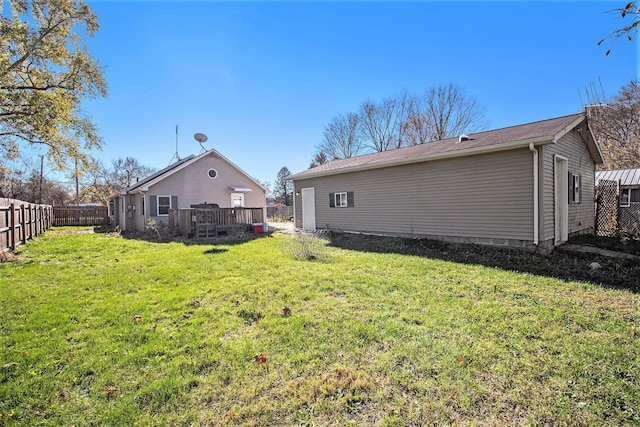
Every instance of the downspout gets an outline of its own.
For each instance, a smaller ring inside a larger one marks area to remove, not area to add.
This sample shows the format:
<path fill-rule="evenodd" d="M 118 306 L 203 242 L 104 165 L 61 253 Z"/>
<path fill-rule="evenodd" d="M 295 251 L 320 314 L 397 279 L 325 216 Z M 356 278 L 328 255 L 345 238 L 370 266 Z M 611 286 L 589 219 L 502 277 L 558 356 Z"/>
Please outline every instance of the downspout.
<path fill-rule="evenodd" d="M 533 244 L 537 246 L 539 242 L 539 188 L 538 155 L 538 151 L 535 147 L 533 142 L 529 144 L 529 149 L 533 154 L 533 198 L 534 202 L 533 213 L 533 220 L 534 224 L 533 233 Z"/>

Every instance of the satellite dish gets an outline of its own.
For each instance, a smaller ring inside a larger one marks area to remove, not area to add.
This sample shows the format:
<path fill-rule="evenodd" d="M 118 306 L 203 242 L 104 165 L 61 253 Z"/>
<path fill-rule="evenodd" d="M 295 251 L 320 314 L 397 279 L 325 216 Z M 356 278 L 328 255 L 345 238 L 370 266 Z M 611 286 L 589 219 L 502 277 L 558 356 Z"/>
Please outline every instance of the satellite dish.
<path fill-rule="evenodd" d="M 194 136 L 195 140 L 199 142 L 201 144 L 207 141 L 208 139 L 208 138 L 205 134 L 201 133 L 196 133 Z"/>
<path fill-rule="evenodd" d="M 201 154 L 207 151 L 205 147 L 203 145 L 208 139 L 208 138 L 205 134 L 201 133 L 195 133 L 194 135 L 194 139 L 199 143 L 201 147 L 201 151 L 200 154 Z"/>

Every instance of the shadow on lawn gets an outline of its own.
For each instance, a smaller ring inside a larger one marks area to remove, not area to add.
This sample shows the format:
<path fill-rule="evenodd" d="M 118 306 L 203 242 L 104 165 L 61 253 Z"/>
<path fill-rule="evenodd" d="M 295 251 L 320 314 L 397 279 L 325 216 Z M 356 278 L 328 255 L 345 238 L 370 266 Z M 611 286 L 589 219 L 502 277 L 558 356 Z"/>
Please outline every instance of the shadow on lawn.
<path fill-rule="evenodd" d="M 256 235 L 251 233 L 247 233 L 228 235 L 221 235 L 217 237 L 205 238 L 198 239 L 192 238 L 186 238 L 182 236 L 168 233 L 162 233 L 159 237 L 157 233 L 146 231 L 142 232 L 132 231 L 120 232 L 120 237 L 132 240 L 140 240 L 155 243 L 181 243 L 188 246 L 195 245 L 201 245 L 205 246 L 216 245 L 228 245 L 230 246 L 243 244 L 265 235 Z M 205 252 L 209 254 L 214 252 Z"/>
<path fill-rule="evenodd" d="M 640 261 L 636 260 L 611 258 L 593 254 L 554 252 L 549 255 L 534 254 L 515 249 L 497 248 L 484 246 L 455 244 L 423 239 L 415 239 L 332 233 L 330 237 L 331 246 L 358 251 L 411 255 L 460 263 L 479 265 L 506 270 L 562 279 L 568 281 L 574 280 L 587 282 L 613 288 L 626 289 L 636 293 L 640 293 Z M 592 270 L 589 265 L 595 261 L 603 267 L 597 270 Z"/>

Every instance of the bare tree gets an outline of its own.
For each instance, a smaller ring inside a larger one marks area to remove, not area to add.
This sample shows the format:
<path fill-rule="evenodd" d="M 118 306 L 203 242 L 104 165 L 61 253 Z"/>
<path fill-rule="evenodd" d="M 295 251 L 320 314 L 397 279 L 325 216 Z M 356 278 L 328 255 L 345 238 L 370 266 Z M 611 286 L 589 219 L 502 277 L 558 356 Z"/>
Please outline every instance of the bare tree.
<path fill-rule="evenodd" d="M 64 185 L 50 180 L 42 176 L 39 169 L 33 165 L 27 158 L 23 161 L 13 162 L 10 166 L 0 165 L 0 197 L 20 200 L 32 203 L 40 203 L 58 205 L 63 205 L 71 199 L 68 191 Z"/>
<path fill-rule="evenodd" d="M 151 175 L 155 170 L 143 165 L 137 160 L 131 157 L 114 159 L 110 168 L 106 167 L 100 162 L 94 162 L 87 164 L 84 168 L 81 180 L 81 184 L 82 188 L 81 193 L 82 198 L 101 202 L 105 205 L 111 196 L 129 187 L 139 180 Z"/>
<path fill-rule="evenodd" d="M 154 169 L 143 165 L 136 159 L 131 157 L 127 157 L 125 158 L 119 158 L 116 160 L 112 161 L 112 169 L 110 173 L 111 178 L 118 190 L 124 189 L 132 185 L 140 179 L 142 179 L 154 172 Z"/>
<path fill-rule="evenodd" d="M 395 98 L 388 98 L 377 104 L 371 101 L 367 101 L 362 104 L 360 110 L 361 129 L 366 141 L 366 145 L 374 151 L 379 152 L 386 151 L 392 149 L 399 148 L 405 144 L 405 134 L 407 129 L 405 125 L 413 102 L 413 98 L 409 96 L 405 91 Z"/>
<path fill-rule="evenodd" d="M 358 114 L 350 113 L 345 115 L 341 114 L 334 117 L 329 124 L 325 126 L 324 133 L 324 140 L 318 148 L 319 152 L 321 152 L 328 158 L 332 160 L 350 158 L 356 156 L 364 149 L 359 125 L 360 121 Z"/>
<path fill-rule="evenodd" d="M 464 89 L 450 82 L 448 85 L 441 85 L 429 88 L 415 100 L 407 125 L 408 129 L 407 133 L 409 144 L 415 145 L 449 138 L 466 132 L 482 130 L 486 127 L 486 122 L 484 110 L 476 100 L 466 95 Z"/>
<path fill-rule="evenodd" d="M 613 39 L 612 44 L 619 40 L 620 38 L 625 37 L 630 41 L 632 41 L 634 36 L 640 29 L 640 7 L 633 1 L 628 3 L 625 7 L 613 9 L 609 12 L 623 19 L 630 17 L 632 22 L 617 29 L 606 38 L 599 41 L 597 45 L 601 45 L 606 39 Z M 611 52 L 611 47 L 606 52 L 607 57 Z"/>
<path fill-rule="evenodd" d="M 613 97 L 611 101 L 605 104 L 593 105 L 587 108 L 588 117 L 592 128 L 602 150 L 605 162 L 601 169 L 623 169 L 640 167 L 640 82 L 637 78 L 621 88 L 617 95 Z"/>

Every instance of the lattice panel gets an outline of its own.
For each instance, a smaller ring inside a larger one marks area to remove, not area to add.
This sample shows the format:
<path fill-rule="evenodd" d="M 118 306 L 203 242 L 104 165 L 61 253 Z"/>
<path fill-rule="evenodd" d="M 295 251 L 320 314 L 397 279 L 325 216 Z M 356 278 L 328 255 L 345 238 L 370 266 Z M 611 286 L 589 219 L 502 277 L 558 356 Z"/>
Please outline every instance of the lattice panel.
<path fill-rule="evenodd" d="M 619 231 L 619 185 L 617 181 L 600 181 L 597 190 L 597 196 L 596 201 L 597 205 L 596 214 L 596 234 L 600 236 L 616 236 Z"/>

